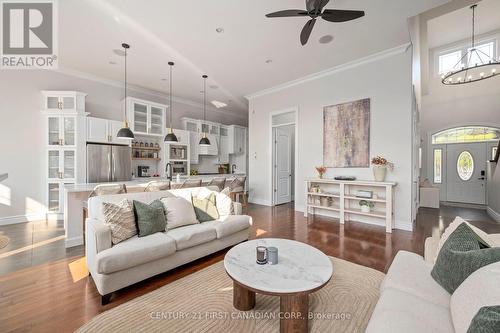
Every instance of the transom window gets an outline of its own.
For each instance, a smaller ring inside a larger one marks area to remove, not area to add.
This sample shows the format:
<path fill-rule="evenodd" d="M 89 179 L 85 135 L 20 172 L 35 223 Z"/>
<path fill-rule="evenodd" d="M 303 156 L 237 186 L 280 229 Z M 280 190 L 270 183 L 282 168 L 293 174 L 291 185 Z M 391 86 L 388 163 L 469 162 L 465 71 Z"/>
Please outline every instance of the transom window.
<path fill-rule="evenodd" d="M 432 135 L 432 144 L 464 143 L 479 142 L 492 141 L 500 139 L 500 129 L 491 127 L 471 126 L 467 127 L 461 127 L 445 130 Z"/>
<path fill-rule="evenodd" d="M 474 170 L 474 161 L 473 157 L 470 152 L 466 151 L 462 151 L 464 152 L 461 152 L 457 159 L 457 172 L 460 179 L 464 181 L 469 181 L 472 177 Z"/>
<path fill-rule="evenodd" d="M 457 49 L 439 54 L 437 58 L 438 66 L 438 74 L 442 75 L 454 70 L 460 69 L 462 65 L 466 67 L 467 63 L 472 64 L 470 65 L 486 63 L 488 59 L 492 58 L 496 58 L 495 49 L 496 51 L 496 40 L 485 42 L 486 43 L 478 44 L 475 48 L 479 51 L 471 53 L 474 54 L 470 60 L 463 57 L 471 47 L 456 48 Z"/>

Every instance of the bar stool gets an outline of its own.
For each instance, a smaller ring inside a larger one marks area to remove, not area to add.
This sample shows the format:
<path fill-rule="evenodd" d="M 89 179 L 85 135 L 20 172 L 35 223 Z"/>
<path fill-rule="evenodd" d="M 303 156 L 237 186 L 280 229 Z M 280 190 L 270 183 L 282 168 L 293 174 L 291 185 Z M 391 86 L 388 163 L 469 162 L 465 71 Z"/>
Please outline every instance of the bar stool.
<path fill-rule="evenodd" d="M 145 192 L 153 192 L 169 190 L 171 189 L 171 182 L 169 181 L 151 181 L 146 185 Z"/>
<path fill-rule="evenodd" d="M 188 188 L 201 187 L 202 183 L 202 179 L 194 180 L 187 179 L 182 183 L 181 188 Z"/>
<path fill-rule="evenodd" d="M 209 182 L 207 186 L 217 186 L 219 190 L 219 192 L 223 190 L 225 188 L 226 178 L 220 177 L 218 178 L 214 178 Z"/>
<path fill-rule="evenodd" d="M 244 177 L 236 177 L 229 185 L 230 192 L 230 196 L 233 201 L 237 201 L 240 202 L 240 196 L 243 196 L 242 205 L 246 207 L 248 203 L 245 190 L 246 176 Z"/>

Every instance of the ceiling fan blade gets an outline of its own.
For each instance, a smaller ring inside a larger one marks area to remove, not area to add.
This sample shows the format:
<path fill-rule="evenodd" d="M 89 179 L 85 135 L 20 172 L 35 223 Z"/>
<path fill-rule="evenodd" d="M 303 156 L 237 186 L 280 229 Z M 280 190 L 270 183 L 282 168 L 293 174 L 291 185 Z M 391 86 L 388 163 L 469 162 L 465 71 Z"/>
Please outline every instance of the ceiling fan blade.
<path fill-rule="evenodd" d="M 302 30 L 300 37 L 301 44 L 303 45 L 307 44 L 308 40 L 310 36 L 316 21 L 316 19 L 310 19 L 305 25 Z"/>
<path fill-rule="evenodd" d="M 328 21 L 333 22 L 344 22 L 354 20 L 359 18 L 365 16 L 365 12 L 363 11 L 349 10 L 334 10 L 326 9 L 321 15 L 322 18 Z"/>
<path fill-rule="evenodd" d="M 308 12 L 310 12 L 314 10 L 320 13 L 324 7 L 328 4 L 329 0 L 306 0 L 306 8 Z"/>
<path fill-rule="evenodd" d="M 277 17 L 290 17 L 303 16 L 307 16 L 308 13 L 306 11 L 302 10 L 284 10 L 280 11 L 267 14 L 266 17 L 270 18 Z"/>

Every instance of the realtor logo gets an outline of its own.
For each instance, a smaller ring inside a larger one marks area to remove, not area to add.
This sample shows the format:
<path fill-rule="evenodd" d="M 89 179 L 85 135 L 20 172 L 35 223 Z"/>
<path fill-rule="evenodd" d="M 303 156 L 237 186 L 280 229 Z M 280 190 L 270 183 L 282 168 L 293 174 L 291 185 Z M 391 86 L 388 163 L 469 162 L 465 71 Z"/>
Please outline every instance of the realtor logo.
<path fill-rule="evenodd" d="M 56 53 L 57 39 L 57 29 L 56 4 L 53 0 L 39 1 L 0 0 L 1 5 L 2 31 L 1 36 L 2 40 L 1 69 L 46 69 L 57 68 L 57 57 Z"/>

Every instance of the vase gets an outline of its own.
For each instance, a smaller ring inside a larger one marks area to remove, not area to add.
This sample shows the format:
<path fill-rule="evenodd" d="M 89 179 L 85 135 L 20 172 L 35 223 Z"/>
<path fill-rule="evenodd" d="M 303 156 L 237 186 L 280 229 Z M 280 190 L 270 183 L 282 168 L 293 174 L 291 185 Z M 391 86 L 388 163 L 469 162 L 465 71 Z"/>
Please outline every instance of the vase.
<path fill-rule="evenodd" d="M 371 209 L 370 210 L 370 206 L 366 205 L 362 205 L 364 206 L 361 206 L 361 211 L 365 213 L 370 213 Z"/>
<path fill-rule="evenodd" d="M 323 174 L 318 174 L 318 179 L 323 179 Z"/>
<path fill-rule="evenodd" d="M 387 167 L 384 165 L 373 165 L 373 172 L 375 181 L 381 182 L 385 181 L 385 179 L 387 171 Z"/>

